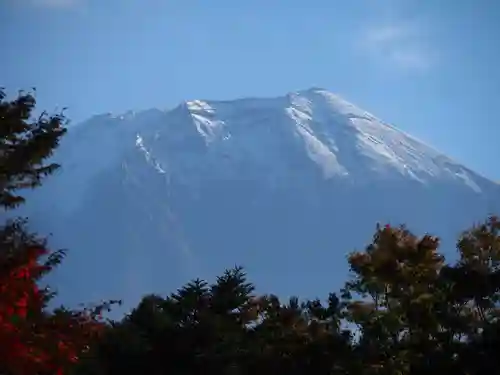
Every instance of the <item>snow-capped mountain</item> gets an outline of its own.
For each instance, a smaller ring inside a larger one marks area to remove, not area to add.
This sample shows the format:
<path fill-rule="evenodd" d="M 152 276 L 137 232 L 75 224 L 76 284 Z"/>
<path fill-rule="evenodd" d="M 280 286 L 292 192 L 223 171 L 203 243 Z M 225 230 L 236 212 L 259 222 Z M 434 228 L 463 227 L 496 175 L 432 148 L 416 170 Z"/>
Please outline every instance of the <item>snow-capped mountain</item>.
<path fill-rule="evenodd" d="M 193 277 L 211 277 L 236 264 L 244 265 L 259 287 L 286 295 L 297 293 L 307 297 L 322 296 L 339 286 L 347 273 L 346 253 L 364 247 L 370 240 L 377 222 L 405 223 L 418 234 L 428 231 L 441 236 L 451 255 L 457 234 L 475 221 L 499 210 L 500 187 L 405 133 L 323 89 L 310 89 L 275 98 L 222 101 L 187 101 L 171 111 L 152 110 L 115 116 L 108 114 L 95 117 L 70 129 L 55 157 L 62 165 L 61 173 L 48 179 L 43 187 L 33 193 L 27 210 L 34 227 L 44 233 L 53 232 L 52 244 L 72 250 L 57 275 L 62 299 L 124 298 L 130 301 L 147 292 L 168 292 Z M 78 273 L 81 268 L 93 269 L 93 275 Z"/>

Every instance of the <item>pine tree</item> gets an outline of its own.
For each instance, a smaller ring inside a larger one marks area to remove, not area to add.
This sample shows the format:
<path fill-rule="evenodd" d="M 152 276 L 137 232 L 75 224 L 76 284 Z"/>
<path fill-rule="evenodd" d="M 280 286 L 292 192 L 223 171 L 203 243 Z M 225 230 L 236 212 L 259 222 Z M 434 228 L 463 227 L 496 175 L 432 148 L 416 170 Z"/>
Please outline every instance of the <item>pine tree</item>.
<path fill-rule="evenodd" d="M 67 131 L 64 127 L 66 119 L 62 113 L 50 116 L 44 112 L 36 118 L 32 118 L 36 103 L 35 95 L 20 92 L 17 98 L 13 100 L 7 100 L 5 91 L 0 89 L 0 206 L 6 209 L 13 208 L 24 202 L 24 198 L 18 194 L 18 190 L 26 188 L 34 188 L 41 184 L 44 177 L 53 173 L 59 166 L 54 163 L 46 163 L 46 159 L 50 157 L 59 143 L 61 136 Z"/>

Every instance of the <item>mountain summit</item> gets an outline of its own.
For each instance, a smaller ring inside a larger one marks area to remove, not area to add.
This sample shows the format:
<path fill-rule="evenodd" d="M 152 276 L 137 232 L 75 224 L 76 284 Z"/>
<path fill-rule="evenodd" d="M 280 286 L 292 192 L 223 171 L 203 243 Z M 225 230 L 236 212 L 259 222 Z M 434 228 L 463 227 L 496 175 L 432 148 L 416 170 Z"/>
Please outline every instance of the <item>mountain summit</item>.
<path fill-rule="evenodd" d="M 150 110 L 118 116 L 100 115 L 70 129 L 55 157 L 62 165 L 62 172 L 33 194 L 28 211 L 37 230 L 54 232 L 53 245 L 71 249 L 68 260 L 58 276 L 63 279 L 62 297 L 71 300 L 71 296 L 124 298 L 132 303 L 145 292 L 170 290 L 191 277 L 212 277 L 225 268 L 238 264 L 245 266 L 260 286 L 287 295 L 292 292 L 313 297 L 329 292 L 315 288 L 330 279 L 332 290 L 347 272 L 345 254 L 368 243 L 377 222 L 407 225 L 418 233 L 429 230 L 442 237 L 451 252 L 456 236 L 473 222 L 499 210 L 499 186 L 383 121 L 324 89 L 314 88 L 274 98 L 222 101 L 188 100 L 171 111 Z M 76 272 L 84 264 L 96 270 L 91 281 Z"/>

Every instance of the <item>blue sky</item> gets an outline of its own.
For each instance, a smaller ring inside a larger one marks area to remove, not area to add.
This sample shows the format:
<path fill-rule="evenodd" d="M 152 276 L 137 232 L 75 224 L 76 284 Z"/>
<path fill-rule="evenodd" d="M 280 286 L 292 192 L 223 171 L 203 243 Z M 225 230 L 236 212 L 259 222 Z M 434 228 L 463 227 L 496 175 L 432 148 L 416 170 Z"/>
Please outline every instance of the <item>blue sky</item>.
<path fill-rule="evenodd" d="M 13 92 L 21 88 L 37 87 L 39 106 L 50 111 L 62 107 L 69 107 L 67 113 L 74 123 L 101 112 L 122 112 L 129 109 L 168 108 L 187 98 L 228 99 L 245 96 L 271 96 L 314 86 L 324 87 L 341 95 L 363 108 L 409 132 L 492 179 L 500 180 L 500 129 L 497 112 L 500 105 L 500 2 L 493 0 L 378 0 L 245 1 L 213 0 L 209 1 L 135 0 L 0 0 L 0 30 L 1 34 L 0 85 Z"/>

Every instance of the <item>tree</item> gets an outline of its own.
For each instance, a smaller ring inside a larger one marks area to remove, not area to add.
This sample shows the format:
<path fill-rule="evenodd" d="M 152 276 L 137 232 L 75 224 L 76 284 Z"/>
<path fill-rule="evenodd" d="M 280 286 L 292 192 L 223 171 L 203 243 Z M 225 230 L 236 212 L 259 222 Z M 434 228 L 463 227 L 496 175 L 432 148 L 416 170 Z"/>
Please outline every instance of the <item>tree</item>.
<path fill-rule="evenodd" d="M 496 217 L 491 217 L 483 223 L 464 232 L 457 241 L 458 261 L 447 265 L 443 256 L 438 253 L 439 240 L 429 235 L 419 239 L 404 228 L 378 228 L 373 243 L 363 252 L 352 253 L 348 259 L 354 278 L 347 282 L 344 290 L 346 317 L 360 328 L 360 339 L 356 346 L 365 374 L 439 374 L 443 373 L 464 374 L 490 374 L 498 369 L 500 362 L 494 353 L 500 348 L 500 308 L 500 223 Z"/>
<path fill-rule="evenodd" d="M 439 298 L 438 281 L 444 259 L 437 251 L 439 244 L 438 239 L 428 235 L 420 239 L 404 228 L 392 228 L 388 226 L 378 228 L 371 244 L 367 248 L 365 252 L 354 252 L 349 257 L 350 268 L 354 276 L 352 280 L 348 281 L 343 291 L 347 319 L 356 325 L 360 331 L 360 338 L 356 348 L 361 356 L 365 374 L 400 374 L 414 373 L 416 365 L 422 371 L 428 361 L 432 361 L 432 366 L 437 365 L 435 352 L 439 347 L 437 343 L 440 327 L 435 308 Z"/>
<path fill-rule="evenodd" d="M 66 131 L 64 127 L 66 120 L 62 113 L 50 116 L 43 112 L 36 120 L 32 120 L 32 113 L 36 104 L 36 98 L 31 94 L 25 94 L 21 92 L 17 98 L 11 101 L 6 100 L 6 94 L 0 88 L 0 206 L 4 208 L 13 208 L 24 202 L 24 198 L 18 194 L 18 189 L 38 187 L 41 183 L 43 178 L 53 173 L 59 166 L 54 163 L 45 163 L 46 159 L 51 156 L 54 150 L 58 145 L 61 138 Z"/>
<path fill-rule="evenodd" d="M 85 353 L 103 328 L 99 315 L 103 309 L 109 307 L 109 303 L 85 308 L 79 311 L 66 309 L 62 307 L 52 311 L 48 311 L 47 304 L 54 295 L 48 288 L 40 288 L 39 283 L 40 279 L 60 263 L 64 255 L 62 251 L 50 252 L 47 248 L 45 240 L 28 232 L 26 219 L 17 219 L 6 222 L 0 229 L 0 373 L 8 375 L 28 375 L 61 374 L 67 372 L 83 353 Z M 20 93 L 16 99 L 8 101 L 4 92 L 0 90 L 0 209 L 4 210 L 13 209 L 26 200 L 19 191 L 25 188 L 33 188 L 39 186 L 44 178 L 56 170 L 58 165 L 46 162 L 59 143 L 60 138 L 66 131 L 64 127 L 65 117 L 61 114 L 49 116 L 45 112 L 34 121 L 32 115 L 36 103 L 34 95 Z"/>
<path fill-rule="evenodd" d="M 54 266 L 59 263 L 62 257 L 61 251 L 49 254 L 42 240 L 26 233 L 22 222 L 15 222 L 0 229 L 0 237 L 3 241 L 0 247 L 0 374 L 60 374 L 77 361 L 79 356 L 94 339 L 101 329 L 101 325 L 97 318 L 97 311 L 86 309 L 79 311 L 73 311 L 61 308 L 51 312 L 47 311 L 46 305 L 53 295 L 47 288 L 40 288 L 38 282 L 43 275 L 51 271 Z M 41 261 L 42 256 L 49 256 L 45 261 Z"/>
<path fill-rule="evenodd" d="M 342 331 L 340 325 L 339 299 L 331 295 L 327 305 L 323 306 L 319 301 L 300 302 L 296 297 L 283 304 L 273 295 L 254 295 L 254 285 L 248 282 L 242 269 L 238 267 L 227 271 L 212 284 L 199 280 L 193 280 L 166 298 L 155 295 L 145 296 L 136 308 L 121 321 L 114 324 L 103 334 L 102 339 L 83 363 L 81 374 L 199 374 L 206 373 L 229 374 L 302 374 L 306 373 L 325 374 L 341 374 L 350 355 L 350 335 Z"/>

